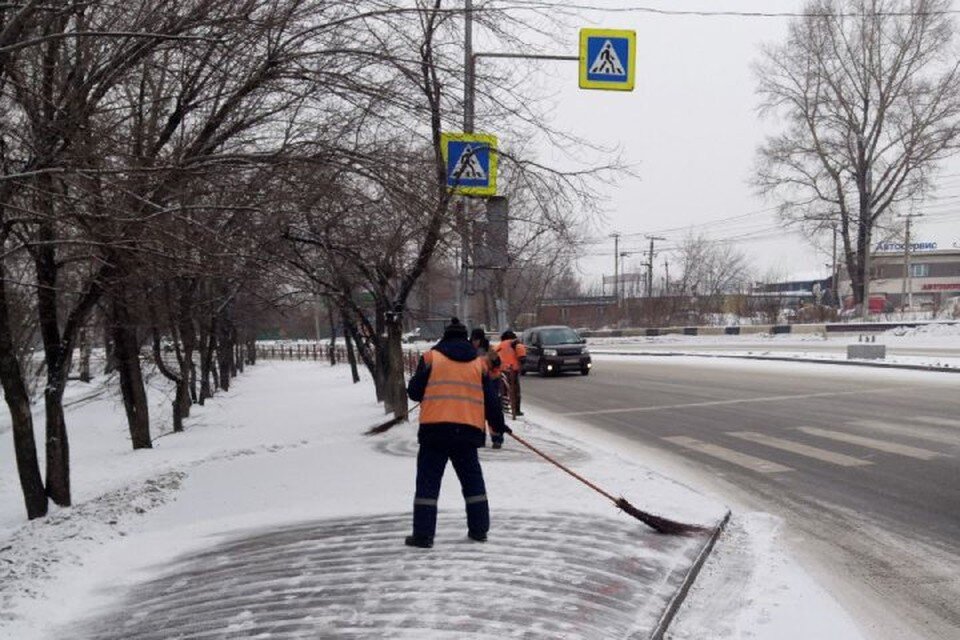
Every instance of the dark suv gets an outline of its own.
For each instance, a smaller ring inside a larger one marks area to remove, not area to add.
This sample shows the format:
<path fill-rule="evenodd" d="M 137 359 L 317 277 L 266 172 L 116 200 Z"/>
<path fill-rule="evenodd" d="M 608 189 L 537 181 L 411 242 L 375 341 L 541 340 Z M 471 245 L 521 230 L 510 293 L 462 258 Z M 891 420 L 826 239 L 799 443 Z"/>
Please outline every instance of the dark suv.
<path fill-rule="evenodd" d="M 542 376 L 557 375 L 564 371 L 578 371 L 583 375 L 589 375 L 592 366 L 591 357 L 583 339 L 570 327 L 559 325 L 531 327 L 522 333 L 521 342 L 527 347 L 527 355 L 522 371 L 538 371 Z"/>

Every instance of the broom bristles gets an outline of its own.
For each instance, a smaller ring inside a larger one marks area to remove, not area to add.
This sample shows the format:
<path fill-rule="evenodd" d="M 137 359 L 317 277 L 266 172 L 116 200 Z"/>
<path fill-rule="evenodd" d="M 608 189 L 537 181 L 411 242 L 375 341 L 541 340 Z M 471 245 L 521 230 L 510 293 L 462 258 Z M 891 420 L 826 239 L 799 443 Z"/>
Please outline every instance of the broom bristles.
<path fill-rule="evenodd" d="M 392 418 L 388 421 L 372 427 L 365 431 L 364 434 L 368 436 L 372 435 L 376 435 L 384 432 L 403 421 L 408 417 L 404 415 Z"/>
<path fill-rule="evenodd" d="M 683 523 L 642 511 L 631 504 L 625 498 L 621 497 L 616 502 L 617 507 L 628 514 L 636 518 L 655 530 L 660 533 L 671 535 L 680 535 L 707 532 L 708 528 L 702 526 Z"/>

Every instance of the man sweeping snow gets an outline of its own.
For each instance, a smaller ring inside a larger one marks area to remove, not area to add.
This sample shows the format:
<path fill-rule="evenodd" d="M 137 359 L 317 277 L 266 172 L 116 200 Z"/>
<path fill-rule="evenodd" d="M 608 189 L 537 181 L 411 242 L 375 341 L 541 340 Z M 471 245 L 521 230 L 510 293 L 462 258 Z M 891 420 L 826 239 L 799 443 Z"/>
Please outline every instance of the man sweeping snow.
<path fill-rule="evenodd" d="M 501 434 L 512 432 L 505 424 L 495 380 L 490 377 L 487 364 L 468 340 L 467 328 L 454 317 L 445 329 L 441 341 L 422 357 L 408 385 L 408 397 L 420 403 L 419 447 L 413 518 L 413 534 L 405 539 L 406 545 L 425 548 L 432 547 L 436 526 L 438 503 L 442 477 L 447 461 L 451 461 L 460 481 L 467 512 L 468 537 L 476 541 L 485 542 L 489 526 L 489 510 L 484 481 L 477 450 L 485 445 L 485 424 L 489 423 L 493 432 Z"/>

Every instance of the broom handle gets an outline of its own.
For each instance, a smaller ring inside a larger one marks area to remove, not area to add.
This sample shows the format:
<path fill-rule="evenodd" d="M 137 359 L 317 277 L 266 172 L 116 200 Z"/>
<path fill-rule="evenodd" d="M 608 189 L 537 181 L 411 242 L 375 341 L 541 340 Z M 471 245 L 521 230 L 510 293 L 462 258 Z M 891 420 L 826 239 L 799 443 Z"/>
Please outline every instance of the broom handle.
<path fill-rule="evenodd" d="M 524 439 L 513 433 L 509 433 L 511 437 L 544 459 L 578 480 L 611 501 L 615 504 L 618 502 L 616 498 L 593 483 L 565 466 L 553 458 L 532 445 Z"/>

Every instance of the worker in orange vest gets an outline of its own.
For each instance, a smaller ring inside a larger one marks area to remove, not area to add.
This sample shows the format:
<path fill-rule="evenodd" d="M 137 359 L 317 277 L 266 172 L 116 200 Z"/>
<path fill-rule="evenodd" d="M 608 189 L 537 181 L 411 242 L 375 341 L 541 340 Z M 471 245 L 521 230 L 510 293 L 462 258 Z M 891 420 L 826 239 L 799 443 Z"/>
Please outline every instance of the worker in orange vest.
<path fill-rule="evenodd" d="M 502 374 L 502 365 L 499 354 L 495 350 L 491 349 L 490 343 L 483 329 L 478 327 L 472 330 L 470 336 L 470 341 L 476 350 L 478 355 L 487 359 L 488 368 L 490 377 L 496 381 L 497 394 L 502 406 L 501 380 Z M 503 433 L 491 431 L 491 445 L 493 449 L 501 449 L 503 442 Z"/>
<path fill-rule="evenodd" d="M 514 332 L 506 329 L 501 335 L 501 340 L 495 349 L 500 357 L 503 370 L 506 374 L 513 393 L 513 405 L 514 413 L 519 416 L 523 415 L 520 404 L 521 398 L 519 378 L 526 356 L 526 348 L 519 340 Z"/>
<path fill-rule="evenodd" d="M 489 509 L 484 481 L 477 450 L 485 445 L 486 424 L 489 423 L 492 433 L 511 433 L 504 421 L 495 380 L 490 377 L 486 358 L 480 357 L 468 339 L 467 328 L 454 317 L 444 331 L 442 339 L 422 357 L 408 385 L 407 393 L 412 400 L 420 402 L 419 448 L 413 518 L 413 534 L 405 539 L 405 545 L 424 548 L 432 547 L 435 534 L 440 487 L 447 460 L 451 461 L 461 484 L 467 514 L 468 538 L 480 542 L 486 541 L 489 528 Z"/>

